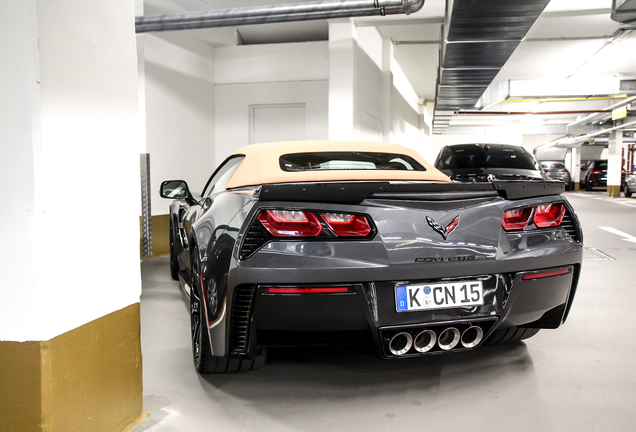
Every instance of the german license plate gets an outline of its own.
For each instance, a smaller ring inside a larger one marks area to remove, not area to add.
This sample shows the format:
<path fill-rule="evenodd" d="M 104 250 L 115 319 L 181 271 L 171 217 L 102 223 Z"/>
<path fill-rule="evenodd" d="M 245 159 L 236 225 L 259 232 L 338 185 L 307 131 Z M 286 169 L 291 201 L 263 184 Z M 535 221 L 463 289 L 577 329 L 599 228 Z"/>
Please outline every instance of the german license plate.
<path fill-rule="evenodd" d="M 425 284 L 405 285 L 397 285 L 395 288 L 397 310 L 399 312 L 429 310 L 479 306 L 484 305 L 482 281 L 455 281 L 457 282 Z"/>

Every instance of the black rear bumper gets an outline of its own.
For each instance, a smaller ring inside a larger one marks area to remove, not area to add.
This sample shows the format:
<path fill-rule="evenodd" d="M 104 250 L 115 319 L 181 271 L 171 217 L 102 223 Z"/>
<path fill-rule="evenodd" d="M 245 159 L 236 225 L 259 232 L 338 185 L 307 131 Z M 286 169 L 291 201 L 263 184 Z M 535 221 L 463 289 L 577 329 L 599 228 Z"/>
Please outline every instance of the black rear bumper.
<path fill-rule="evenodd" d="M 348 293 L 274 294 L 268 292 L 273 285 L 254 285 L 253 305 L 249 324 L 251 328 L 250 335 L 255 346 L 276 346 L 327 340 L 321 336 L 332 335 L 337 342 L 353 340 L 336 336 L 366 332 L 373 338 L 381 356 L 386 358 L 395 357 L 386 346 L 390 336 L 404 330 L 415 336 L 425 329 L 431 328 L 438 334 L 455 324 L 462 332 L 476 323 L 483 327 L 483 342 L 495 329 L 510 327 L 556 328 L 566 320 L 566 312 L 574 297 L 580 265 L 567 265 L 531 271 L 430 280 L 375 282 L 339 284 L 324 284 L 319 287 L 339 286 L 348 288 Z M 485 305 L 476 307 L 406 312 L 397 312 L 395 289 L 397 284 L 446 282 L 461 279 L 482 280 Z M 542 273 L 568 269 L 568 273 L 525 280 L 538 272 Z M 318 287 L 318 285 L 286 284 L 275 287 Z M 423 354 L 412 349 L 405 356 Z M 459 345 L 455 350 L 468 349 Z M 430 354 L 441 351 L 433 349 Z"/>

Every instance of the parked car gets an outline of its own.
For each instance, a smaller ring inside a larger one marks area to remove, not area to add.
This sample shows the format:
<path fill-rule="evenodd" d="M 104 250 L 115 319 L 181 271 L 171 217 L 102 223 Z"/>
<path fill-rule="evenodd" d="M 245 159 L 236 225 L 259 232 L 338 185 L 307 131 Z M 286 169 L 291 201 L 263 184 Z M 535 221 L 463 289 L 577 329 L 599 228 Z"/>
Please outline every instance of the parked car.
<path fill-rule="evenodd" d="M 542 329 L 556 329 L 566 320 L 576 292 L 583 254 L 582 233 L 575 212 L 562 193 L 564 184 L 552 181 L 518 182 L 455 183 L 409 148 L 389 144 L 316 141 L 249 145 L 235 152 L 217 167 L 200 194 L 194 194 L 184 180 L 162 182 L 160 196 L 175 200 L 170 206 L 170 272 L 189 296 L 192 353 L 196 370 L 203 374 L 249 370 L 262 366 L 269 348 L 298 344 L 354 342 L 372 339 L 381 357 L 389 359 L 472 350 L 485 343 L 498 344 L 528 339 Z"/>
<path fill-rule="evenodd" d="M 554 180 L 563 181 L 566 185 L 566 190 L 568 190 L 571 178 L 570 177 L 570 173 L 565 166 L 564 162 L 554 161 L 541 161 L 540 164 L 541 168 L 546 175 L 550 178 Z"/>
<path fill-rule="evenodd" d="M 607 183 L 607 168 L 608 164 L 607 160 L 590 160 L 582 167 L 580 181 L 581 185 L 586 191 L 590 191 L 595 187 L 606 187 Z"/>
<path fill-rule="evenodd" d="M 500 144 L 456 144 L 443 147 L 438 154 L 434 165 L 438 169 L 449 176 L 452 180 L 464 182 L 485 182 L 491 179 L 510 180 L 544 180 L 548 178 L 540 168 L 533 155 L 524 148 L 520 146 Z"/>
<path fill-rule="evenodd" d="M 628 175 L 627 174 L 623 182 L 623 190 L 625 197 L 631 197 L 634 192 L 635 194 L 636 190 L 636 172 L 633 172 Z"/>
<path fill-rule="evenodd" d="M 591 191 L 595 187 L 607 187 L 607 178 L 608 160 L 590 160 L 581 168 L 581 186 L 585 188 L 586 191 Z M 621 168 L 621 181 L 620 185 L 622 190 L 625 182 L 626 171 Z"/>

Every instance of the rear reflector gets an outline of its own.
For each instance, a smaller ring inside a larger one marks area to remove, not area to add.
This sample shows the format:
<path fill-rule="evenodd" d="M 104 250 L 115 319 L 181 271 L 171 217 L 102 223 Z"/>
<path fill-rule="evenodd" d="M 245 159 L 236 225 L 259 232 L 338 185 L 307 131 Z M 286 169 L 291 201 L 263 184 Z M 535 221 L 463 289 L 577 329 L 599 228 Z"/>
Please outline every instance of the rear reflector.
<path fill-rule="evenodd" d="M 314 237 L 319 235 L 322 230 L 322 226 L 313 213 L 294 210 L 264 210 L 258 215 L 258 219 L 269 233 L 278 237 Z"/>
<path fill-rule="evenodd" d="M 505 211 L 503 217 L 502 221 L 502 225 L 505 230 L 516 230 L 525 228 L 529 220 L 532 213 L 532 207 L 527 207 L 529 208 L 516 209 Z"/>
<path fill-rule="evenodd" d="M 267 291 L 268 294 L 308 294 L 331 293 L 345 293 L 349 292 L 349 288 L 345 287 L 327 287 L 323 288 L 268 288 Z"/>
<path fill-rule="evenodd" d="M 557 203 L 552 204 L 537 206 L 535 212 L 533 219 L 534 224 L 538 227 L 542 228 L 560 225 L 562 221 L 565 214 L 565 208 L 563 204 Z"/>
<path fill-rule="evenodd" d="M 357 215 L 337 213 L 321 213 L 321 216 L 333 232 L 339 237 L 344 236 L 346 237 L 353 236 L 363 237 L 368 235 L 371 231 L 371 227 L 366 217 Z"/>
<path fill-rule="evenodd" d="M 563 269 L 543 272 L 531 274 L 527 274 L 522 277 L 523 280 L 531 280 L 538 279 L 555 276 L 566 274 L 570 273 L 570 268 L 565 268 L 567 269 Z"/>

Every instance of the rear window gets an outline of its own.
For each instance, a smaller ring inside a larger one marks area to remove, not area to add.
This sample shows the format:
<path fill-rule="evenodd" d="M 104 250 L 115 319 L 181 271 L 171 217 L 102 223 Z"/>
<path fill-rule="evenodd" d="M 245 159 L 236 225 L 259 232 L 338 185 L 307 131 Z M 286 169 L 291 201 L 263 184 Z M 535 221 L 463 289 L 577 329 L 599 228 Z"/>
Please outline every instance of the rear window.
<path fill-rule="evenodd" d="M 594 162 L 594 169 L 603 170 L 607 170 L 608 162 L 605 160 L 598 160 Z"/>
<path fill-rule="evenodd" d="M 566 166 L 562 163 L 558 162 L 541 162 L 541 167 L 545 169 L 564 169 L 565 167 Z"/>
<path fill-rule="evenodd" d="M 499 168 L 516 169 L 537 170 L 534 159 L 531 155 L 524 151 L 522 147 L 481 144 L 479 145 L 464 145 L 450 146 L 445 149 L 437 164 L 437 169 L 460 169 Z"/>
<path fill-rule="evenodd" d="M 337 170 L 393 170 L 416 171 L 427 171 L 422 165 L 412 158 L 406 155 L 387 153 L 365 152 L 318 152 L 316 153 L 302 153 L 286 154 L 280 157 L 280 166 L 283 171 L 291 172 L 312 171 Z"/>

